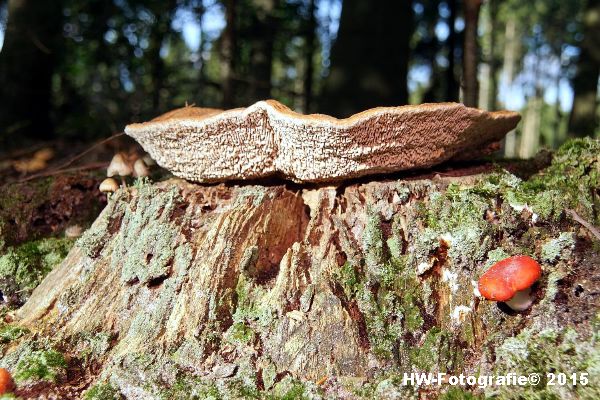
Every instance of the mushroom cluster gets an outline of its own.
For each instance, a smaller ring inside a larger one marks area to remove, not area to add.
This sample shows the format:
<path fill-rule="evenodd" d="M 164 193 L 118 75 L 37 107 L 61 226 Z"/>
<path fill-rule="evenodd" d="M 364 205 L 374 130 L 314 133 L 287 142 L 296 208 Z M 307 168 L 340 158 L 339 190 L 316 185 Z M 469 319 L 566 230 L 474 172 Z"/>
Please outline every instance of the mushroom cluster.
<path fill-rule="evenodd" d="M 528 256 L 522 255 L 517 255 L 502 260 L 496 263 L 483 274 L 479 280 L 478 285 L 478 290 L 483 297 L 489 300 L 503 302 L 516 311 L 523 311 L 529 308 L 533 302 L 531 295 L 531 286 L 541 277 L 542 271 L 541 267 L 538 262 Z"/>
<path fill-rule="evenodd" d="M 123 153 L 116 153 L 113 157 L 107 169 L 107 178 L 100 183 L 99 190 L 102 192 L 108 193 L 116 191 L 119 187 L 119 184 L 114 177 L 119 176 L 124 187 L 126 187 L 126 183 L 125 179 L 127 176 L 140 177 L 147 177 L 149 174 L 149 168 L 148 166 L 152 164 L 152 160 L 147 154 L 140 158 L 136 155 L 128 156 Z"/>

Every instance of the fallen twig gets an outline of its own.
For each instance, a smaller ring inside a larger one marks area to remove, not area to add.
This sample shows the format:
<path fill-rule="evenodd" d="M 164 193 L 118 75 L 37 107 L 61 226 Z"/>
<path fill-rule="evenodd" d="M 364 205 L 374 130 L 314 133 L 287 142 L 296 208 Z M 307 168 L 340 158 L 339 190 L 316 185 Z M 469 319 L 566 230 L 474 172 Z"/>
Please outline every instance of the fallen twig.
<path fill-rule="evenodd" d="M 56 167 L 49 171 L 43 172 L 28 176 L 17 181 L 16 183 L 20 183 L 32 180 L 37 178 L 50 176 L 61 173 L 82 170 L 98 168 L 108 165 L 108 163 L 100 163 L 90 164 L 72 169 L 67 169 L 67 167 L 87 154 L 97 147 L 106 143 L 120 136 L 124 135 L 124 132 L 120 132 L 98 142 L 93 145 L 84 151 L 73 157 L 66 162 Z"/>
<path fill-rule="evenodd" d="M 590 223 L 584 219 L 575 211 L 571 209 L 565 209 L 566 213 L 570 215 L 573 219 L 579 223 L 592 233 L 599 241 L 600 239 L 600 230 Z"/>
<path fill-rule="evenodd" d="M 96 143 L 86 150 L 72 158 L 65 163 L 55 168 L 57 169 L 61 169 L 65 168 L 85 155 L 93 150 L 93 149 L 110 141 L 125 134 L 124 132 L 120 132 L 100 141 Z"/>
<path fill-rule="evenodd" d="M 63 173 L 75 172 L 80 171 L 98 169 L 107 167 L 109 163 L 107 162 L 98 162 L 81 166 L 69 168 L 59 169 L 54 169 L 50 171 L 45 172 L 29 176 L 20 180 L 12 182 L 8 182 L 4 184 L 0 187 L 4 187 L 13 184 L 17 184 L 26 182 L 34 179 L 56 175 Z"/>

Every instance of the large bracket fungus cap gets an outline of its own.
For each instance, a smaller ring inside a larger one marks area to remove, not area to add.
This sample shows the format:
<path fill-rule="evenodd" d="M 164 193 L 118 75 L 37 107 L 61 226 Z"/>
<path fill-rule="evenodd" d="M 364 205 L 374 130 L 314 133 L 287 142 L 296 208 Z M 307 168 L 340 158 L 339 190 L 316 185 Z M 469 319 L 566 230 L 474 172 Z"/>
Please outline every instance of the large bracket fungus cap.
<path fill-rule="evenodd" d="M 372 174 L 430 167 L 448 160 L 471 158 L 491 152 L 505 134 L 514 128 L 521 118 L 517 113 L 505 111 L 487 112 L 455 103 L 426 104 L 415 106 L 373 108 L 342 120 L 321 114 L 306 115 L 298 114 L 273 99 L 259 102 L 245 109 L 223 110 L 189 107 L 174 110 L 148 122 L 128 125 L 124 131 L 138 141 L 157 163 L 179 177 L 198 182 L 211 182 L 250 179 L 279 175 L 297 182 L 323 182 L 340 180 Z"/>

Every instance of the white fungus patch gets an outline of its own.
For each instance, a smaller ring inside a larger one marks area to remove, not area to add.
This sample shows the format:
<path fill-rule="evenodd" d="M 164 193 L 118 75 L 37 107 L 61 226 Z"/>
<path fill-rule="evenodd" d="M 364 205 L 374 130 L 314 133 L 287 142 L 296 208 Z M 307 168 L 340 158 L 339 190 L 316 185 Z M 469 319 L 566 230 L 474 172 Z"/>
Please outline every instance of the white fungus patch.
<path fill-rule="evenodd" d="M 428 262 L 423 262 L 417 265 L 417 273 L 418 275 L 422 275 L 424 273 L 432 267 L 432 264 Z"/>
<path fill-rule="evenodd" d="M 459 287 L 458 282 L 458 273 L 454 273 L 447 269 L 443 269 L 442 274 L 442 280 L 443 282 L 447 282 L 450 289 L 453 294 L 456 293 Z"/>
<path fill-rule="evenodd" d="M 472 308 L 462 305 L 460 305 L 455 307 L 452 311 L 450 316 L 452 321 L 456 324 L 459 324 L 464 321 L 469 313 L 472 312 Z"/>

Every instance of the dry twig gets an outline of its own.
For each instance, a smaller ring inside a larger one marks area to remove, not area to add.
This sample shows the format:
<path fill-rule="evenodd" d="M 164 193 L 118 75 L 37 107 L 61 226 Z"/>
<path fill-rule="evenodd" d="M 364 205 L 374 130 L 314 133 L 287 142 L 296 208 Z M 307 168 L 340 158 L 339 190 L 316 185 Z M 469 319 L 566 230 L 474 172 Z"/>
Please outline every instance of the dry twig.
<path fill-rule="evenodd" d="M 592 233 L 599 241 L 600 239 L 600 230 L 590 223 L 584 219 L 575 211 L 571 209 L 565 209 L 566 213 L 570 215 L 573 219 L 579 223 Z"/>

